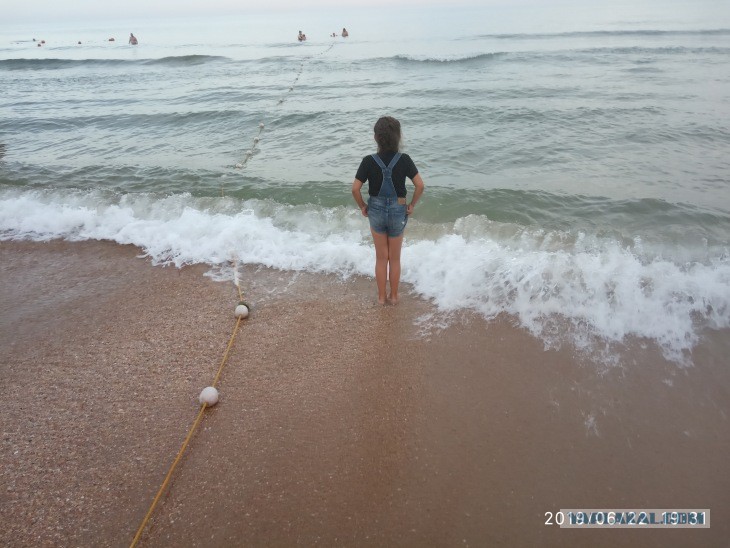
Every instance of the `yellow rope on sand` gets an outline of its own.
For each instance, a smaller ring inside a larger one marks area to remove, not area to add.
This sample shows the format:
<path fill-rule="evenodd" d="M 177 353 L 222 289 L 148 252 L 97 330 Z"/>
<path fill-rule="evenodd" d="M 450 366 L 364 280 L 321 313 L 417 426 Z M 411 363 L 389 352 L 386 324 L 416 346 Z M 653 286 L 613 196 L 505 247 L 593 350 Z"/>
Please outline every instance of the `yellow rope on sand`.
<path fill-rule="evenodd" d="M 203 403 L 200 407 L 198 414 L 187 435 L 163 482 L 151 504 L 147 513 L 139 527 L 135 536 L 129 548 L 134 548 L 140 539 L 142 534 L 170 480 L 175 469 L 190 441 L 201 420 L 207 404 Z M 217 373 L 211 385 L 209 385 L 215 387 L 220 377 L 232 347 L 242 319 L 240 316 L 237 320 Z M 242 301 L 243 296 L 239 284 L 236 284 L 238 289 L 239 297 Z"/>

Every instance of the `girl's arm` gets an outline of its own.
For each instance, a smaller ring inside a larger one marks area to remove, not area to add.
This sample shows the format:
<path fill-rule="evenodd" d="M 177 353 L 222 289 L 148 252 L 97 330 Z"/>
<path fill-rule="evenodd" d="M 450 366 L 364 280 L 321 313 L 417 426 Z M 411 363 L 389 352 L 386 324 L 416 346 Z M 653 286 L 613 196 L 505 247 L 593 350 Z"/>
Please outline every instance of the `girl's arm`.
<path fill-rule="evenodd" d="M 367 205 L 363 199 L 361 193 L 361 189 L 364 183 L 356 178 L 353 182 L 352 187 L 352 193 L 354 198 L 360 209 L 363 216 L 367 217 Z"/>
<path fill-rule="evenodd" d="M 407 207 L 407 214 L 410 215 L 413 213 L 414 208 L 416 204 L 420 198 L 424 190 L 425 186 L 419 172 L 412 180 L 415 187 L 412 199 L 410 203 Z"/>

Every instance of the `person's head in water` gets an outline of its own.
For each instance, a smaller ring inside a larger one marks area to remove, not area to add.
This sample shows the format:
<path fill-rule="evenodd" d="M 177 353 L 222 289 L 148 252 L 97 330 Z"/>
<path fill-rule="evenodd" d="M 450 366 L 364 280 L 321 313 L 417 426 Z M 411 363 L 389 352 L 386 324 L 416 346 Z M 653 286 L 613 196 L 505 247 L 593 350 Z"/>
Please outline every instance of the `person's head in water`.
<path fill-rule="evenodd" d="M 378 147 L 378 152 L 398 152 L 400 147 L 401 137 L 401 126 L 398 120 L 389 116 L 384 116 L 377 121 L 374 127 L 374 137 Z"/>

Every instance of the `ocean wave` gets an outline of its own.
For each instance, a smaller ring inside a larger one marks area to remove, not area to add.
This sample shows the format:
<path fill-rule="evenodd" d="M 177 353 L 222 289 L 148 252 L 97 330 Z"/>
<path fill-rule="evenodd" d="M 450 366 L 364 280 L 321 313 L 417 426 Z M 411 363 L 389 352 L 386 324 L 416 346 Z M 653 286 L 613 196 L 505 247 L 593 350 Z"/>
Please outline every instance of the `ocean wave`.
<path fill-rule="evenodd" d="M 546 63 L 560 64 L 577 63 L 583 65 L 606 65 L 614 61 L 614 57 L 658 57 L 667 58 L 683 56 L 703 55 L 708 56 L 717 56 L 718 61 L 723 61 L 730 53 L 730 48 L 722 47 L 691 47 L 681 46 L 661 47 L 639 46 L 626 46 L 622 47 L 602 47 L 554 50 L 555 51 L 522 51 L 505 54 L 505 60 L 511 63 L 538 65 Z M 655 67 L 654 70 L 662 70 Z"/>
<path fill-rule="evenodd" d="M 556 33 L 527 33 L 505 34 L 489 34 L 477 35 L 476 38 L 483 38 L 513 40 L 517 39 L 528 40 L 543 40 L 578 37 L 582 38 L 605 37 L 622 37 L 633 36 L 637 37 L 678 36 L 730 36 L 730 29 L 668 30 L 637 29 L 633 30 L 576 31 Z"/>
<path fill-rule="evenodd" d="M 0 60 L 0 70 L 52 70 L 87 67 L 91 68 L 102 67 L 145 65 L 156 65 L 179 66 L 198 65 L 204 63 L 230 60 L 226 57 L 205 55 L 185 55 L 183 56 L 171 56 L 158 59 L 142 59 L 138 60 L 118 59 L 67 59 L 53 58 L 35 59 L 25 58 Z"/>
<path fill-rule="evenodd" d="M 643 239 L 659 240 L 663 238 L 692 247 L 698 242 L 712 240 L 713 245 L 730 246 L 730 213 L 691 205 L 650 198 L 626 199 L 620 200 L 597 196 L 570 195 L 543 191 L 527 191 L 503 188 L 491 189 L 470 189 L 467 193 L 444 188 L 429 188 L 430 200 L 420 206 L 419 215 L 435 223 L 452 222 L 459 218 L 472 215 L 486 218 L 491 221 L 518 226 L 540 228 L 567 233 L 575 229 L 596 233 L 611 233 L 614 239 L 624 240 L 624 245 L 631 245 L 632 238 L 639 234 Z M 682 241 L 681 235 L 687 236 L 687 240 Z"/>
<path fill-rule="evenodd" d="M 671 361 L 689 364 L 693 347 L 699 342 L 705 329 L 730 329 L 730 254 L 727 249 L 711 253 L 703 260 L 672 260 L 669 253 L 646 253 L 639 237 L 629 246 L 615 238 L 587 232 L 568 235 L 539 228 L 512 228 L 477 215 L 466 215 L 436 230 L 414 218 L 403 251 L 403 281 L 445 313 L 471 309 L 489 319 L 507 313 L 549 346 L 570 343 L 585 349 L 586 341 L 621 345 L 629 338 L 651 339 Z M 371 276 L 373 251 L 367 224 L 353 208 L 282 204 L 270 199 L 196 198 L 190 195 L 122 194 L 107 191 L 27 190 L 15 189 L 0 190 L 0 240 L 104 240 L 139 246 L 156 264 L 226 266 L 233 254 L 243 262 L 287 270 Z"/>
<path fill-rule="evenodd" d="M 176 128 L 185 127 L 189 131 L 200 126 L 214 127 L 218 124 L 232 124 L 240 121 L 242 117 L 242 111 L 235 109 L 205 110 L 181 112 L 111 114 L 85 115 L 59 117 L 45 117 L 39 118 L 29 117 L 13 119 L 0 122 L 0 130 L 4 130 L 8 127 L 12 127 L 15 131 L 65 131 L 94 128 L 104 130 L 127 130 L 131 128 L 143 128 L 148 131 L 164 131 L 168 128 Z"/>
<path fill-rule="evenodd" d="M 396 55 L 389 59 L 399 62 L 414 63 L 453 64 L 461 64 L 465 63 L 489 61 L 497 59 L 508 54 L 501 52 L 491 52 L 487 53 L 481 53 L 456 56 L 440 56 L 418 55 Z"/>
<path fill-rule="evenodd" d="M 585 64 L 601 64 L 606 62 L 605 57 L 610 55 L 621 56 L 635 55 L 658 56 L 701 55 L 719 56 L 723 59 L 730 54 L 730 47 L 700 46 L 624 46 L 620 47 L 602 47 L 567 49 L 563 49 L 551 51 L 531 51 L 527 50 L 510 52 L 494 52 L 474 53 L 450 56 L 401 54 L 386 58 L 374 58 L 355 62 L 368 65 L 379 64 L 388 61 L 405 64 L 428 65 L 458 65 L 481 64 L 499 61 L 516 64 L 567 63 L 579 62 Z"/>
<path fill-rule="evenodd" d="M 626 47 L 603 47 L 572 50 L 577 53 L 593 55 L 600 54 L 613 54 L 624 55 L 639 54 L 662 55 L 693 54 L 713 54 L 726 55 L 730 54 L 730 47 L 699 47 L 677 46 L 660 46 L 656 47 L 638 46 L 630 46 Z"/>
<path fill-rule="evenodd" d="M 4 59 L 0 60 L 0 69 L 7 70 L 51 70 L 80 67 L 84 66 L 93 67 L 123 65 L 138 63 L 137 61 L 133 61 L 120 59 L 90 59 L 80 60 L 53 58 L 38 59 L 21 58 L 17 59 Z"/>
<path fill-rule="evenodd" d="M 197 65 L 210 62 L 227 61 L 230 59 L 223 56 L 197 55 L 171 56 L 155 59 L 150 59 L 142 62 L 148 65 L 186 66 L 193 65 Z"/>

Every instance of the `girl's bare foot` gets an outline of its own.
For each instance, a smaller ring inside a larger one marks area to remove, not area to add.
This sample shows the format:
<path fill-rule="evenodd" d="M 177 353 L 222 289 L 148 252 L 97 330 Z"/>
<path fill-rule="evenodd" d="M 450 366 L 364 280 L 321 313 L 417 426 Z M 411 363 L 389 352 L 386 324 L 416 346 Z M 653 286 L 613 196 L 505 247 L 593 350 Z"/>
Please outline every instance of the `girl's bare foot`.
<path fill-rule="evenodd" d="M 393 305 L 394 305 L 398 304 L 399 300 L 399 297 L 396 295 L 392 295 L 392 294 L 388 297 L 388 301 Z"/>
<path fill-rule="evenodd" d="M 378 303 L 381 305 L 385 305 L 387 304 L 387 300 L 384 296 L 383 298 L 379 297 L 378 298 Z"/>

